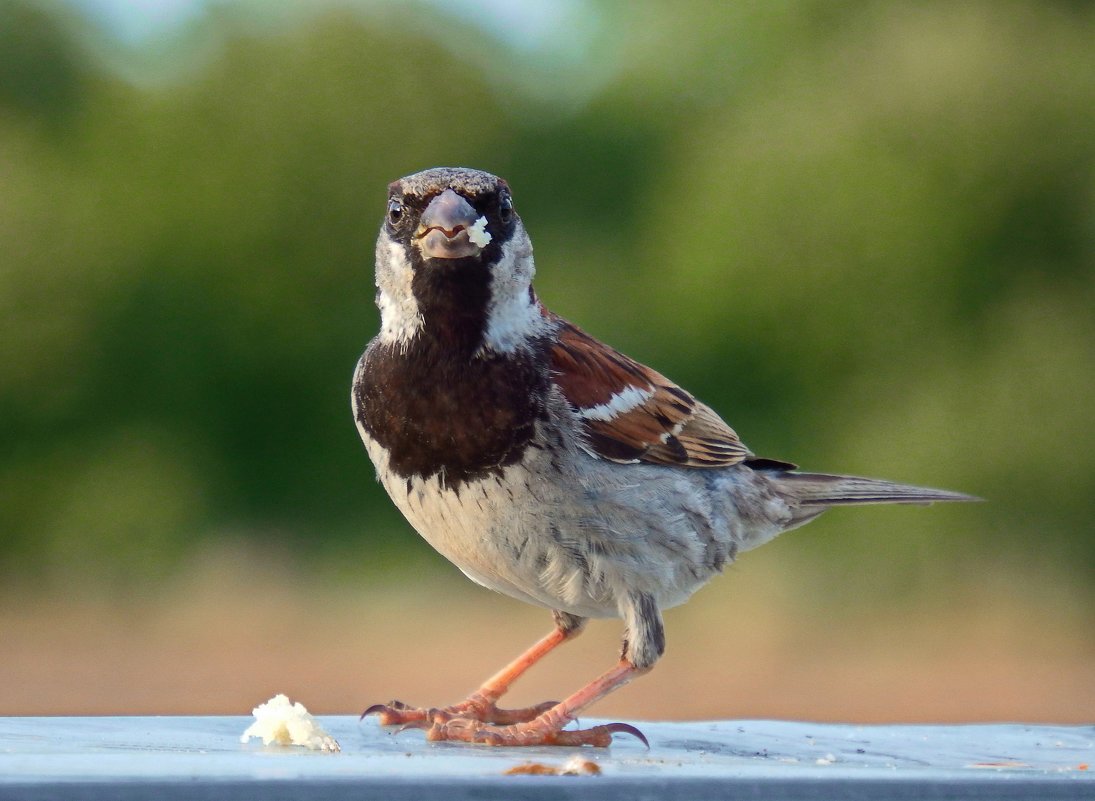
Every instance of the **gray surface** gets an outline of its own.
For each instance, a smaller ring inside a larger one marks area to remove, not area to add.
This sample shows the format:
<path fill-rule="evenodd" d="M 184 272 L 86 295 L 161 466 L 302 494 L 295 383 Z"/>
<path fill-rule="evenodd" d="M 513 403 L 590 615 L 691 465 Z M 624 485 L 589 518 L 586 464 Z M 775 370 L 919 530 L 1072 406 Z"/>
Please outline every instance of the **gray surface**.
<path fill-rule="evenodd" d="M 650 751 L 629 737 L 619 737 L 611 749 L 501 749 L 445 743 L 427 744 L 419 731 L 391 735 L 371 719 L 361 723 L 351 716 L 318 716 L 322 724 L 342 744 L 342 753 L 332 754 L 238 742 L 251 717 L 210 717 L 0 718 L 0 798 L 315 798 L 454 799 L 615 798 L 638 799 L 769 798 L 916 799 L 933 798 L 1095 798 L 1095 727 L 1040 727 L 1014 725 L 930 726 L 857 726 L 764 721 L 638 724 L 651 740 Z M 579 751 L 602 768 L 600 777 L 504 776 L 505 770 L 529 760 L 558 765 Z"/>

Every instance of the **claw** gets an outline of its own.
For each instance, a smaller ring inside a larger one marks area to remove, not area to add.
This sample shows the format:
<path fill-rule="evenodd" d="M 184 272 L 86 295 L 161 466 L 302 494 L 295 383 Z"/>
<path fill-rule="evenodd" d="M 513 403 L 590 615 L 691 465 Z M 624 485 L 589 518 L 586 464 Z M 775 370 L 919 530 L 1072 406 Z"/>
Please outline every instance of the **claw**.
<path fill-rule="evenodd" d="M 387 711 L 391 705 L 381 704 L 374 704 L 362 712 L 359 718 L 359 721 L 372 714 L 378 714 Z"/>
<path fill-rule="evenodd" d="M 421 720 L 427 711 L 412 707 L 400 701 L 394 700 L 386 704 L 376 704 L 371 706 L 362 713 L 359 720 L 363 720 L 367 716 L 371 714 L 378 714 L 380 725 L 396 725 L 406 723 L 413 720 Z"/>
<path fill-rule="evenodd" d="M 479 744 L 491 746 L 499 746 L 505 744 L 504 738 L 498 733 L 491 731 L 477 731 L 472 738 L 472 742 Z"/>
<path fill-rule="evenodd" d="M 642 742 L 647 749 L 650 750 L 650 744 L 647 738 L 639 729 L 632 725 L 620 722 L 618 722 L 599 727 L 606 729 L 610 734 L 619 733 L 632 735 Z"/>

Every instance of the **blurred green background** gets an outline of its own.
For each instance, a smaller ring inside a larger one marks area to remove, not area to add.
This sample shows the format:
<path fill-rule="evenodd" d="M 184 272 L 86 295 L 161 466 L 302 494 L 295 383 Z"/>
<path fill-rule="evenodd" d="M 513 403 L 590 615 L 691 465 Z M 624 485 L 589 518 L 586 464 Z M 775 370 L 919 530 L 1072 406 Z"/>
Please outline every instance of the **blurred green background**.
<path fill-rule="evenodd" d="M 1071 616 L 1074 638 L 1095 649 L 1095 108 L 1095 7 L 1084 2 L 878 3 L 867 2 L 631 3 L 167 2 L 157 28 L 136 25 L 153 4 L 0 1 L 0 576 L 9 608 L 76 598 L 150 605 L 166 585 L 221 553 L 240 553 L 244 571 L 277 562 L 306 587 L 377 586 L 454 573 L 417 538 L 384 497 L 350 419 L 349 382 L 356 359 L 377 328 L 371 258 L 389 180 L 433 165 L 469 165 L 506 176 L 536 247 L 540 295 L 549 307 L 683 384 L 722 413 L 756 452 L 819 470 L 864 474 L 967 491 L 989 500 L 978 506 L 840 511 L 772 545 L 764 571 L 793 577 L 800 610 L 896 609 L 987 596 Z"/>

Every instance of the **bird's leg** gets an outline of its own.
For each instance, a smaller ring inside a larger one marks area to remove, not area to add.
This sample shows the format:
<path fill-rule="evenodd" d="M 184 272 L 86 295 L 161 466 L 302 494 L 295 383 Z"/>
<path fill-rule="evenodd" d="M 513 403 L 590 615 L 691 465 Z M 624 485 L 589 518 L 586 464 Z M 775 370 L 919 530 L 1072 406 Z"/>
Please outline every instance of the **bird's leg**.
<path fill-rule="evenodd" d="M 458 718 L 505 725 L 533 719 L 556 705 L 553 700 L 532 707 L 517 709 L 500 709 L 495 704 L 520 676 L 560 644 L 578 635 L 584 627 L 585 619 L 563 612 L 553 611 L 556 628 L 486 681 L 464 701 L 444 708 L 417 708 L 395 700 L 388 703 L 374 705 L 362 713 L 362 717 L 376 713 L 382 725 L 412 725 L 422 722 L 434 723 Z"/>
<path fill-rule="evenodd" d="M 631 724 L 617 723 L 596 726 L 588 729 L 564 730 L 564 726 L 574 720 L 581 711 L 636 677 L 650 671 L 650 667 L 639 668 L 625 659 L 617 665 L 563 701 L 552 706 L 531 720 L 503 726 L 489 724 L 482 721 L 465 717 L 434 721 L 427 733 L 427 740 L 455 740 L 497 746 L 519 746 L 542 745 L 576 746 L 587 745 L 605 747 L 611 744 L 613 733 L 626 733 L 634 735 L 649 747 L 649 743 L 641 732 Z"/>
<path fill-rule="evenodd" d="M 565 746 L 589 745 L 603 747 L 610 745 L 613 733 L 627 733 L 636 737 L 649 747 L 649 743 L 641 732 L 630 724 L 616 723 L 575 730 L 563 730 L 583 710 L 636 677 L 649 671 L 665 649 L 664 629 L 659 609 L 652 595 L 637 592 L 630 594 L 620 601 L 620 613 L 626 624 L 626 633 L 620 662 L 616 666 L 561 702 L 552 706 L 530 720 L 501 726 L 470 718 L 435 719 L 428 728 L 428 740 L 454 740 L 498 746 L 558 745 Z"/>

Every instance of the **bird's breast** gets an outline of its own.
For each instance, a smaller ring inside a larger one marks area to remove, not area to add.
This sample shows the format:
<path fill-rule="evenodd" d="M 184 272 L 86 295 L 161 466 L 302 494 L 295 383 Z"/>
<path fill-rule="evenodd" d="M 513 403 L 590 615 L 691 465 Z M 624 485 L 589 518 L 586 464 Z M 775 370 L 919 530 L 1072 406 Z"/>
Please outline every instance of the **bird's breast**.
<path fill-rule="evenodd" d="M 394 503 L 411 525 L 434 548 L 478 584 L 531 604 L 563 609 L 569 600 L 543 579 L 554 572 L 573 585 L 571 594 L 578 596 L 583 579 L 575 565 L 561 562 L 562 553 L 552 536 L 551 510 L 558 508 L 557 488 L 538 479 L 525 462 L 539 460 L 531 451 L 522 462 L 505 467 L 490 476 L 465 480 L 458 487 L 449 484 L 447 474 L 403 477 L 391 470 L 388 451 L 363 430 L 362 437 L 378 472 L 378 477 Z M 583 614 L 614 615 L 615 605 L 605 597 L 595 610 L 583 610 Z"/>
<path fill-rule="evenodd" d="M 483 356 L 464 359 L 446 358 L 444 354 L 429 351 L 405 353 L 376 343 L 363 356 L 354 381 L 354 404 L 358 425 L 387 452 L 389 471 L 404 479 L 442 476 L 446 486 L 459 489 L 464 483 L 499 473 L 502 468 L 519 462 L 533 437 L 536 422 L 543 417 L 543 399 L 547 383 L 546 368 L 531 354 L 505 357 Z"/>

